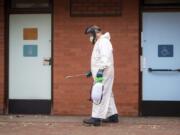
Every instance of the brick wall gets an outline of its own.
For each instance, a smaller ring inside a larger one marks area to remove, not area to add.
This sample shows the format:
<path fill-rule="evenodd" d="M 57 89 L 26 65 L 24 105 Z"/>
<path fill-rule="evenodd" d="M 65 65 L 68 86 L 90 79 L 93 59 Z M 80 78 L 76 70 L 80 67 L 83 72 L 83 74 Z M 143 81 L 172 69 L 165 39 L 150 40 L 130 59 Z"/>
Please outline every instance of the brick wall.
<path fill-rule="evenodd" d="M 68 75 L 80 73 L 87 71 L 90 67 L 90 59 L 92 46 L 90 44 L 88 38 L 84 34 L 84 29 L 91 24 L 95 24 L 101 26 L 105 31 L 109 31 L 111 33 L 114 50 L 115 64 L 115 81 L 113 90 L 115 94 L 115 97 L 118 109 L 120 115 L 133 116 L 138 116 L 138 112 L 139 84 L 139 18 L 139 0 L 123 0 L 122 4 L 122 15 L 119 17 L 69 17 L 69 4 L 67 0 L 54 0 L 54 46 L 53 50 L 54 54 L 53 79 L 53 95 L 54 97 L 53 114 L 70 115 L 86 115 L 91 113 L 91 104 L 88 100 L 90 86 L 93 80 L 84 78 L 65 79 L 64 77 Z"/>
<path fill-rule="evenodd" d="M 118 17 L 69 17 L 69 4 L 67 0 L 54 0 L 54 46 L 53 50 L 54 54 L 53 79 L 53 102 L 54 100 L 53 113 L 56 114 L 66 115 L 68 114 L 81 115 L 85 115 L 90 114 L 91 110 L 91 105 L 88 100 L 89 96 L 89 90 L 91 86 L 92 80 L 81 77 L 83 78 L 70 79 L 68 80 L 64 78 L 67 75 L 81 73 L 87 71 L 90 67 L 90 59 L 92 46 L 90 44 L 87 37 L 84 34 L 84 29 L 88 26 L 92 24 L 96 24 L 102 27 L 105 31 L 109 31 L 111 33 L 114 50 L 115 62 L 115 81 L 113 90 L 114 90 L 118 110 L 121 115 L 128 115 L 134 116 L 138 115 L 139 81 L 138 79 L 139 75 L 139 51 L 139 28 L 138 9 L 139 7 L 138 0 L 130 1 L 132 0 L 124 0 L 122 4 L 122 16 Z M 3 7 L 4 5 L 3 0 L 0 0 L 0 69 L 0 114 L 3 110 L 4 94 L 4 26 L 4 11 Z"/>
<path fill-rule="evenodd" d="M 4 7 L 3 9 L 4 5 L 3 0 L 0 0 L 0 115 L 3 111 L 4 101 Z"/>
<path fill-rule="evenodd" d="M 75 16 L 78 15 L 85 15 L 87 16 L 94 15 L 98 16 L 103 15 L 119 15 L 120 13 L 121 5 L 121 1 L 119 0 L 89 0 L 91 1 L 85 0 L 87 1 L 81 0 L 71 0 L 71 15 Z"/>

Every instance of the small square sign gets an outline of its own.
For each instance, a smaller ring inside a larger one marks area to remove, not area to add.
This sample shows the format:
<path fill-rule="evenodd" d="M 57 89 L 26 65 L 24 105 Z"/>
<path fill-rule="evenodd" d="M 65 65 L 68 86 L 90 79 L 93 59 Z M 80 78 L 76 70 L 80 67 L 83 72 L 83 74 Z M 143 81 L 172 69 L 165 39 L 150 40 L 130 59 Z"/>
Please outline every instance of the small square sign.
<path fill-rule="evenodd" d="M 174 55 L 174 46 L 170 44 L 166 45 L 158 45 L 158 57 L 173 57 Z"/>
<path fill-rule="evenodd" d="M 37 45 L 24 45 L 23 48 L 23 56 L 26 57 L 37 57 L 38 55 L 38 49 Z"/>
<path fill-rule="evenodd" d="M 23 31 L 23 39 L 26 40 L 37 40 L 38 38 L 38 29 L 36 28 L 24 28 Z"/>

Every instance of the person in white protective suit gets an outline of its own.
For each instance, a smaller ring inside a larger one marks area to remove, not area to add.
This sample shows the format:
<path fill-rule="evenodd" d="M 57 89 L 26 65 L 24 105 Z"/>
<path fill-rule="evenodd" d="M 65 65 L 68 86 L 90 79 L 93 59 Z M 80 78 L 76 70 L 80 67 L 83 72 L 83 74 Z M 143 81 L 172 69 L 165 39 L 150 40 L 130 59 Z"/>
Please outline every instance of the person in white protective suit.
<path fill-rule="evenodd" d="M 94 46 L 91 58 L 91 71 L 87 72 L 87 77 L 89 77 L 93 76 L 94 82 L 95 83 L 101 82 L 104 86 L 102 97 L 100 104 L 96 104 L 92 103 L 92 114 L 91 118 L 85 120 L 82 122 L 89 125 L 100 126 L 102 122 L 115 123 L 119 122 L 118 117 L 118 113 L 116 107 L 112 90 L 114 78 L 114 69 L 113 50 L 112 45 L 110 41 L 110 36 L 109 32 L 103 34 L 101 28 L 97 26 L 93 25 L 86 28 L 85 33 L 89 35 L 90 36 L 90 40 L 91 42 Z"/>

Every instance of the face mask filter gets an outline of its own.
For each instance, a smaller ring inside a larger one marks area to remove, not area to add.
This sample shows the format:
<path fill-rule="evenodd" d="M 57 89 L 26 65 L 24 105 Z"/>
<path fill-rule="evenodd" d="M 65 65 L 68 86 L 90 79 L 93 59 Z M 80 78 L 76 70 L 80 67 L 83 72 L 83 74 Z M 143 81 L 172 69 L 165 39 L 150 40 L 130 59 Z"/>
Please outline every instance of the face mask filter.
<path fill-rule="evenodd" d="M 94 37 L 92 36 L 91 35 L 89 39 L 91 43 L 93 43 Z"/>
<path fill-rule="evenodd" d="M 93 44 L 95 44 L 96 40 L 96 33 L 100 32 L 101 30 L 102 29 L 97 26 L 93 25 L 90 26 L 85 29 L 85 34 L 90 34 L 90 42 Z"/>

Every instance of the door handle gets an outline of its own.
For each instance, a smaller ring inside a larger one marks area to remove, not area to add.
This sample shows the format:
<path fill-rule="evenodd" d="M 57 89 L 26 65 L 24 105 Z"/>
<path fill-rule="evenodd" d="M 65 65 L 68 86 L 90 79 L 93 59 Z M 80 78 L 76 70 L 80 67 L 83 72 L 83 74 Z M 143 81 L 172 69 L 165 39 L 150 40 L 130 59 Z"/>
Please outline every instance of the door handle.
<path fill-rule="evenodd" d="M 172 71 L 175 72 L 173 71 L 177 72 L 175 71 L 180 72 L 180 69 L 158 69 L 148 68 L 149 73 L 150 72 L 158 71 L 162 72 L 160 71 L 164 72 L 165 71 L 170 72 Z"/>
<path fill-rule="evenodd" d="M 50 58 L 44 58 L 43 61 L 43 65 L 52 65 L 52 59 Z"/>

